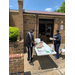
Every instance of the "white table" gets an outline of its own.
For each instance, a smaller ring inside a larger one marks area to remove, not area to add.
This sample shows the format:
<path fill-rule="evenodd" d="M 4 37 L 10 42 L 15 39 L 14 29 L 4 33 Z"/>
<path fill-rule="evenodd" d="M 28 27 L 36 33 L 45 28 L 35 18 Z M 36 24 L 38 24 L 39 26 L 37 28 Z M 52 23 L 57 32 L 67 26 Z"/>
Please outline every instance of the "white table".
<path fill-rule="evenodd" d="M 50 50 L 50 48 L 44 41 L 43 44 L 44 47 L 41 48 L 45 50 L 46 51 L 41 51 L 40 53 L 39 49 L 36 48 L 36 46 L 35 46 L 35 50 L 37 54 L 37 56 L 41 56 L 46 55 L 56 54 L 57 53 L 53 50 Z M 49 51 L 49 53 L 45 52 L 48 51 Z"/>
<path fill-rule="evenodd" d="M 51 50 L 51 49 L 44 41 L 43 44 L 44 47 L 42 47 L 43 51 L 39 52 L 39 48 L 38 50 L 35 45 L 35 49 L 37 56 L 41 56 L 48 55 L 55 54 L 57 53 L 53 50 Z M 38 68 L 40 69 L 42 64 L 44 63 L 42 63 Z M 45 52 L 48 51 L 50 53 Z"/>

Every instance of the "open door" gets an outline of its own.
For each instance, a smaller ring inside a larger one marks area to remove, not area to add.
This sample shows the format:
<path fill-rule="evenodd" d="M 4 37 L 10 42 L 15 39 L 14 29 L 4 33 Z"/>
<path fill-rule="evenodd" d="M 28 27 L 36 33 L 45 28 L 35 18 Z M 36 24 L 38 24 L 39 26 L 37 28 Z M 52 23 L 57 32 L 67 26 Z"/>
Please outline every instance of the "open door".
<path fill-rule="evenodd" d="M 46 42 L 45 38 L 45 34 L 46 32 L 45 27 L 46 25 L 42 23 L 43 24 L 39 24 L 39 37 L 42 41 Z"/>
<path fill-rule="evenodd" d="M 53 37 L 53 33 L 54 21 L 53 19 L 40 19 L 39 22 L 39 38 L 43 41 L 47 43 L 52 43 L 52 41 L 48 38 Z"/>
<path fill-rule="evenodd" d="M 51 23 L 52 24 L 48 23 L 46 25 L 46 42 L 48 43 L 52 43 L 52 41 L 48 38 L 53 37 L 53 24 Z"/>

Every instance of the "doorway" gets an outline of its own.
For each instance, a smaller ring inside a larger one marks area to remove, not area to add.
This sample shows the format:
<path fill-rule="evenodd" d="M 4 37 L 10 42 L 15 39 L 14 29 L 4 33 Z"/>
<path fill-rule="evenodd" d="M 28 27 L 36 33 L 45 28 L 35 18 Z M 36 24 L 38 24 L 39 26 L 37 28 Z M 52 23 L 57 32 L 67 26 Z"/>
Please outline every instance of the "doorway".
<path fill-rule="evenodd" d="M 42 41 L 45 41 L 45 24 L 43 23 L 41 24 L 39 24 L 39 36 Z"/>
<path fill-rule="evenodd" d="M 39 38 L 43 41 L 47 43 L 52 43 L 52 41 L 48 38 L 53 37 L 53 31 L 54 23 L 54 19 L 39 19 Z"/>

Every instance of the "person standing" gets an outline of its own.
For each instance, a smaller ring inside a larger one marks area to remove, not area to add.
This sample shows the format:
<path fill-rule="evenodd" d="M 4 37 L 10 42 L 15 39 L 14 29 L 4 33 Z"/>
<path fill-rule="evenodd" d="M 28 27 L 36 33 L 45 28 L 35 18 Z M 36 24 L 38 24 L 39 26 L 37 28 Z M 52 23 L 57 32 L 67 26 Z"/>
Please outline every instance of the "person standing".
<path fill-rule="evenodd" d="M 54 38 L 54 43 L 55 51 L 57 52 L 55 56 L 55 60 L 59 58 L 59 49 L 61 42 L 61 37 L 59 33 L 59 30 L 56 30 Z"/>
<path fill-rule="evenodd" d="M 33 33 L 34 35 L 34 29 L 30 29 L 30 30 L 27 34 L 26 45 L 28 49 L 28 56 L 27 60 L 28 60 L 30 65 L 34 65 L 32 62 L 32 58 L 33 60 L 32 55 L 33 46 L 35 45 L 34 42 L 34 38 Z"/>

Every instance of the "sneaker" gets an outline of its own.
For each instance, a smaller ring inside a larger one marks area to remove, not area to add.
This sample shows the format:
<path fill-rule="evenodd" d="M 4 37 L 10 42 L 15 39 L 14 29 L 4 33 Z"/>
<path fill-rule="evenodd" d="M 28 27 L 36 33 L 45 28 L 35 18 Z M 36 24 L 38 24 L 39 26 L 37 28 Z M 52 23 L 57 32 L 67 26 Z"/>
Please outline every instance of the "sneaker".
<path fill-rule="evenodd" d="M 35 65 L 30 61 L 29 64 L 31 65 Z"/>
<path fill-rule="evenodd" d="M 57 60 L 57 58 L 54 59 Z"/>
<path fill-rule="evenodd" d="M 28 57 L 27 60 L 29 61 Z"/>
<path fill-rule="evenodd" d="M 30 59 L 33 60 L 33 58 Z"/>
<path fill-rule="evenodd" d="M 54 57 L 56 57 L 55 55 Z"/>

